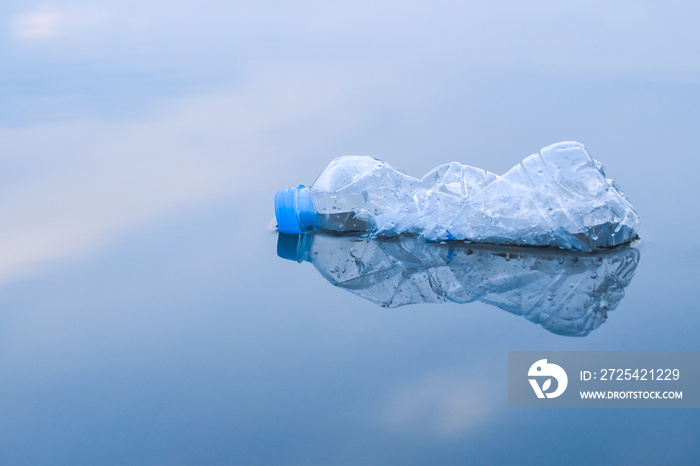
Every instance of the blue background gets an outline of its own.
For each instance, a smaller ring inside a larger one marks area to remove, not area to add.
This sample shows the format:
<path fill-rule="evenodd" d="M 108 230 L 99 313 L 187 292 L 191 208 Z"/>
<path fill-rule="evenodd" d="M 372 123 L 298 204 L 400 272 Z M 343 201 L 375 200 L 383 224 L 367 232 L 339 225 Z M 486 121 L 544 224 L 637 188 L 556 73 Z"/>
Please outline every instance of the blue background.
<path fill-rule="evenodd" d="M 0 5 L 0 460 L 4 464 L 426 464 L 507 463 L 693 464 L 698 460 L 700 420 L 694 410 L 516 410 L 507 408 L 507 352 L 516 350 L 699 350 L 697 214 L 700 129 L 699 5 L 694 2 L 356 2 L 352 4 L 255 2 L 61 1 L 38 2 L 9 0 Z M 453 160 L 501 173 L 541 147 L 562 140 L 579 140 L 606 168 L 642 216 L 641 262 L 623 300 L 601 327 L 583 339 L 556 336 L 525 320 L 481 303 L 410 306 L 389 311 L 328 284 L 313 267 L 277 258 L 272 201 L 275 190 L 312 181 L 334 156 L 371 154 L 416 177 Z"/>

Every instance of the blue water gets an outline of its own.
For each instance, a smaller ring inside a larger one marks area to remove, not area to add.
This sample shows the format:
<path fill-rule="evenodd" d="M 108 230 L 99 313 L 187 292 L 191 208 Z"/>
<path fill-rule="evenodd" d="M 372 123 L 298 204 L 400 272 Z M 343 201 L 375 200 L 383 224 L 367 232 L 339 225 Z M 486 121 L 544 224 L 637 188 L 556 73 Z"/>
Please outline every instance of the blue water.
<path fill-rule="evenodd" d="M 5 2 L 0 9 L 0 226 L 0 461 L 4 464 L 550 464 L 694 464 L 699 456 L 700 419 L 693 410 L 514 410 L 507 407 L 507 353 L 516 350 L 698 350 L 698 232 L 700 92 L 698 8 L 692 1 L 666 6 L 643 2 L 517 5 L 354 4 L 344 7 L 310 3 L 302 6 L 119 2 L 109 0 L 98 7 L 75 2 Z M 311 265 L 279 259 L 272 201 L 275 190 L 312 181 L 333 157 L 348 154 L 374 155 L 416 177 L 452 159 L 500 173 L 545 145 L 562 140 L 580 140 L 622 188 L 641 216 L 640 262 L 622 300 L 599 328 L 582 338 L 563 337 L 485 303 L 418 304 L 389 310 L 329 284 Z"/>

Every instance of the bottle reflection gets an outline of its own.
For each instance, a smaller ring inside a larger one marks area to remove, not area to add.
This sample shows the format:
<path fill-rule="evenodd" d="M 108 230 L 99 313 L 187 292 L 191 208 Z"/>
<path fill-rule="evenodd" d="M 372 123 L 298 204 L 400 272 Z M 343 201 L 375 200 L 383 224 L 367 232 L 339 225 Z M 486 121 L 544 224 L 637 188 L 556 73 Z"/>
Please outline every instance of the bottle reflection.
<path fill-rule="evenodd" d="M 280 233 L 278 239 L 278 255 L 286 259 L 311 262 L 329 282 L 382 306 L 393 308 L 409 304 L 481 301 L 525 318 L 556 334 L 572 336 L 584 336 L 599 327 L 624 296 L 624 288 L 630 283 L 641 255 L 636 247 L 628 246 L 592 253 L 583 253 L 547 248 L 519 247 L 457 243 L 427 243 L 411 237 L 381 238 L 367 238 L 352 236 L 333 236 L 324 234 L 288 235 Z"/>

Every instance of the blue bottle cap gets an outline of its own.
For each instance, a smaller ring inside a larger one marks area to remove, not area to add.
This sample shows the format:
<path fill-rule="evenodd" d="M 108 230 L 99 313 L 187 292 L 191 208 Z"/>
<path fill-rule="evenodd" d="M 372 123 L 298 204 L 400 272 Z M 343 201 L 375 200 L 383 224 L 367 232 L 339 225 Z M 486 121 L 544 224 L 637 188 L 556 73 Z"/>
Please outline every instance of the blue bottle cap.
<path fill-rule="evenodd" d="M 315 211 L 311 197 L 310 188 L 301 186 L 284 189 L 279 191 L 275 195 L 275 211 L 277 223 L 280 232 L 288 234 L 300 234 L 312 230 L 314 226 Z"/>
<path fill-rule="evenodd" d="M 306 261 L 310 261 L 310 250 L 313 239 L 313 235 L 309 235 L 289 234 L 279 233 L 277 245 L 277 255 L 281 258 L 298 262 Z"/>

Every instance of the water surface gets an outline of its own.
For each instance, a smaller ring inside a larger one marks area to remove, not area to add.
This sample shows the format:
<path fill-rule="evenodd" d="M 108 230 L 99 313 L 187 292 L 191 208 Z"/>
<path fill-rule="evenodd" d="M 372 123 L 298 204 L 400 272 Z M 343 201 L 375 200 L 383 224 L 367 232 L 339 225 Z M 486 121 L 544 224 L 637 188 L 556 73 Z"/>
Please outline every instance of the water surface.
<path fill-rule="evenodd" d="M 687 1 L 664 7 L 645 2 L 528 5 L 475 3 L 437 7 L 421 3 L 288 6 L 172 3 L 102 2 L 99 7 L 66 0 L 49 4 L 12 1 L 0 7 L 0 143 L 0 231 L 0 376 L 0 459 L 7 464 L 355 464 L 572 463 L 695 463 L 700 422 L 693 410 L 513 410 L 507 408 L 507 353 L 516 350 L 699 350 L 697 218 L 700 79 L 696 4 Z M 312 181 L 332 158 L 348 154 L 372 154 L 416 177 L 453 160 L 501 173 L 543 146 L 562 140 L 580 140 L 620 186 L 642 217 L 639 266 L 609 318 L 583 338 L 560 336 L 484 302 L 413 305 L 387 309 L 330 284 L 313 267 L 278 258 L 272 204 L 275 190 Z"/>

